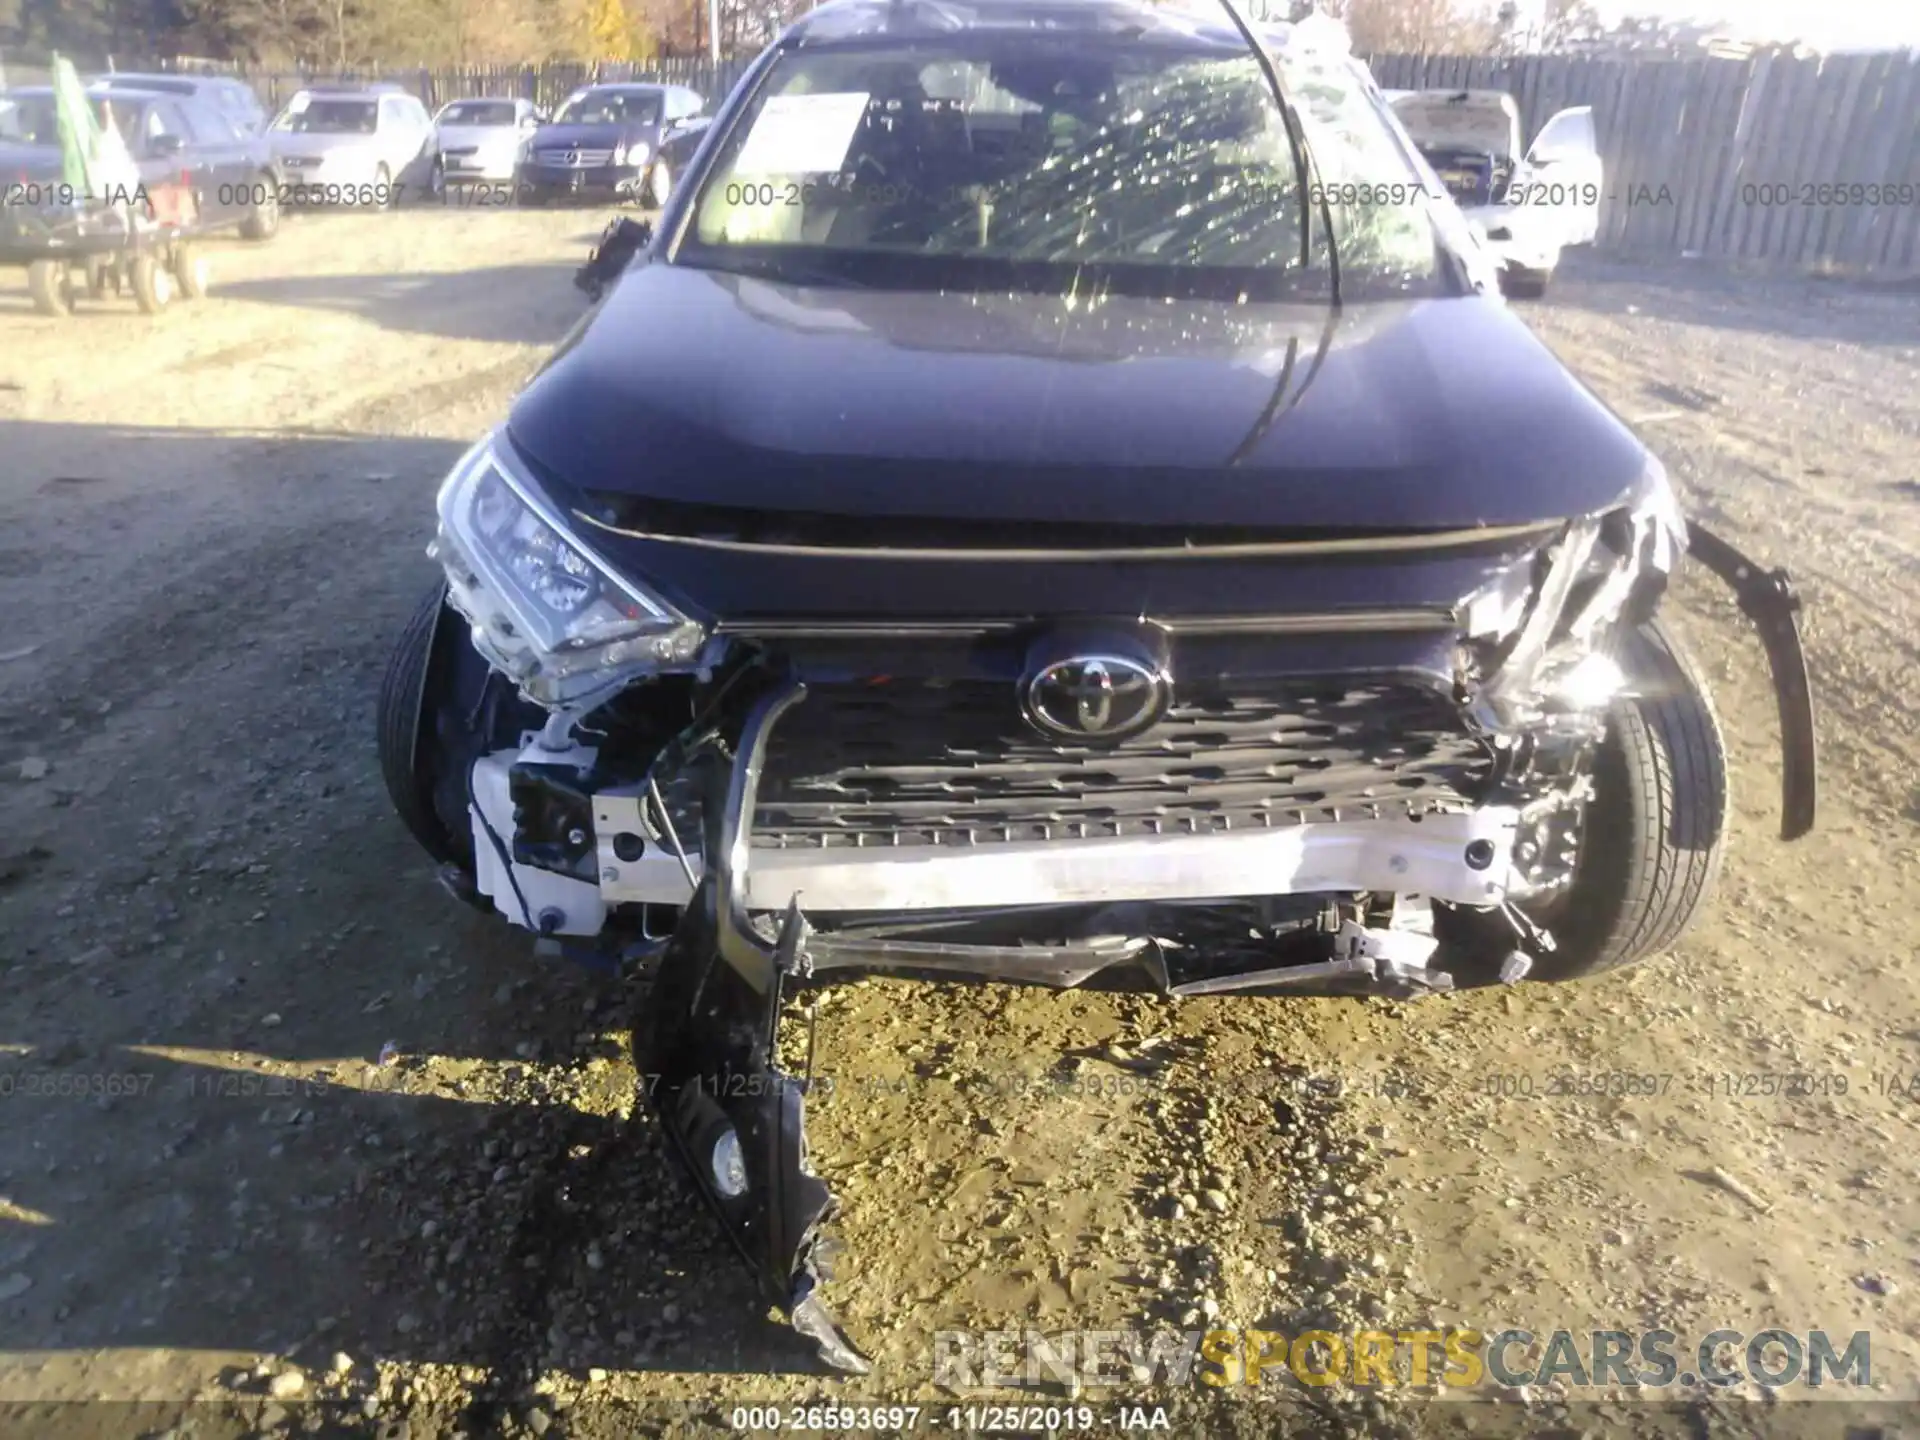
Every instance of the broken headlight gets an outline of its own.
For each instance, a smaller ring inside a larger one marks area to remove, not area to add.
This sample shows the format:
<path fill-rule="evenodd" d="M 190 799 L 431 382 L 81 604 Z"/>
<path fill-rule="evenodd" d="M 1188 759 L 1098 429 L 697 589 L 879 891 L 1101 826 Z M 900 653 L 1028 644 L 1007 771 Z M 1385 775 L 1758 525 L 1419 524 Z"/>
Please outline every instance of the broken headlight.
<path fill-rule="evenodd" d="M 1526 722 L 1554 714 L 1590 713 L 1603 709 L 1627 684 L 1608 644 L 1619 624 L 1637 624 L 1649 614 L 1685 541 L 1684 521 L 1660 463 L 1652 458 L 1634 502 L 1606 513 L 1573 521 L 1553 545 L 1501 572 L 1457 607 L 1466 648 L 1462 668 L 1503 723 Z"/>
<path fill-rule="evenodd" d="M 572 534 L 512 453 L 503 433 L 495 431 L 466 453 L 438 493 L 439 532 L 429 552 L 446 570 L 452 604 L 472 623 L 474 647 L 537 703 L 551 707 L 583 703 L 641 673 L 686 666 L 699 654 L 706 637 L 704 629 L 661 597 L 623 577 Z"/>

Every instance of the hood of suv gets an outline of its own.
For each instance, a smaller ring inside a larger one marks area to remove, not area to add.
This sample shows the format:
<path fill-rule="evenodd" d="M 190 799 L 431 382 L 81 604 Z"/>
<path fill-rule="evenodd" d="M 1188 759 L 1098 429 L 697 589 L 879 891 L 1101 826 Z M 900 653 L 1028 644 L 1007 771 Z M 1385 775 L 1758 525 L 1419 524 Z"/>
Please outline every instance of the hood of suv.
<path fill-rule="evenodd" d="M 1642 445 L 1497 299 L 1477 297 L 1350 305 L 1332 325 L 1323 304 L 1250 305 L 1115 298 L 1073 305 L 1051 297 L 803 288 L 655 262 L 632 270 L 520 397 L 509 418 L 510 436 L 534 464 L 567 489 L 710 506 L 900 518 L 1225 527 L 1451 529 L 1560 519 L 1609 507 L 1632 489 L 1646 462 Z"/>

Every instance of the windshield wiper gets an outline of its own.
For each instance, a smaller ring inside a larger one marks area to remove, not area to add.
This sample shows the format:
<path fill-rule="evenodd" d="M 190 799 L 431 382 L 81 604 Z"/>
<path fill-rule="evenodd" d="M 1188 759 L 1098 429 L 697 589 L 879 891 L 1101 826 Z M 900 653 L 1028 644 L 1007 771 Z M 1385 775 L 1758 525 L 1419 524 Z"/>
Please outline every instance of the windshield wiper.
<path fill-rule="evenodd" d="M 1301 262 L 1304 269 L 1311 264 L 1312 173 L 1315 169 L 1299 114 L 1288 98 L 1273 58 L 1232 0 L 1219 1 L 1250 49 L 1267 82 L 1283 121 L 1294 163 L 1301 210 Z M 1318 208 L 1326 234 L 1330 303 L 1336 310 L 1341 306 L 1339 258 L 1326 187 L 1322 184 Z"/>

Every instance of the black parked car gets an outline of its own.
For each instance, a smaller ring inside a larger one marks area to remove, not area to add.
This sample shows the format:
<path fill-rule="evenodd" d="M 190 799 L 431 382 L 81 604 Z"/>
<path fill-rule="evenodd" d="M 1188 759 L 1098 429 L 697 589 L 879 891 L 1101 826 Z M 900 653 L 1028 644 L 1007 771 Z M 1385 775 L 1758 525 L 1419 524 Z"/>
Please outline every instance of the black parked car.
<path fill-rule="evenodd" d="M 381 751 L 395 805 L 454 889 L 556 945 L 655 968 L 635 1039 L 649 1099 L 704 1193 L 779 1301 L 836 1365 L 863 1364 L 820 1305 L 811 1240 L 831 1198 L 805 1165 L 799 1081 L 778 1069 L 771 1043 L 783 994 L 845 968 L 1045 984 L 1137 984 L 1175 995 L 1322 991 L 1409 996 L 1465 985 L 1585 977 L 1647 959 L 1681 938 L 1711 894 L 1727 820 L 1726 756 L 1703 681 L 1659 611 L 1666 585 L 1690 555 L 1735 584 L 1764 631 L 1782 705 L 1788 838 L 1813 823 L 1812 721 L 1789 586 L 1684 518 L 1660 461 L 1505 306 L 1490 257 L 1420 167 L 1367 73 L 1316 21 L 1261 31 L 1270 73 L 1239 26 L 1130 0 L 835 0 L 807 16 L 755 63 L 633 265 L 439 491 L 438 584 L 396 650 L 381 708 Z"/>
<path fill-rule="evenodd" d="M 672 192 L 675 172 L 671 160 L 661 159 L 661 144 L 701 112 L 705 103 L 698 94 L 681 86 L 635 83 L 596 85 L 574 93 L 532 137 L 518 175 L 518 197 L 525 203 L 539 204 L 565 198 L 631 198 L 656 206 L 664 204 Z"/>

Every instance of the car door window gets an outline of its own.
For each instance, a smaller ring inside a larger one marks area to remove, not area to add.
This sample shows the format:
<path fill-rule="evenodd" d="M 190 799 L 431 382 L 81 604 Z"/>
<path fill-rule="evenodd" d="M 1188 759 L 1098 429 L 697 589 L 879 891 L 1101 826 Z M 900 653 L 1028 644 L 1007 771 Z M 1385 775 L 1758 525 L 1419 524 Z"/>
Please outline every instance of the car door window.
<path fill-rule="evenodd" d="M 148 107 L 140 127 L 148 151 L 152 152 L 164 137 L 177 137 L 180 146 L 185 147 L 194 143 L 196 135 L 180 107 L 172 101 L 158 101 Z"/>
<path fill-rule="evenodd" d="M 243 133 L 235 120 L 213 103 L 204 103 L 190 107 L 189 121 L 196 135 L 204 142 L 230 145 L 239 142 L 243 137 Z"/>

